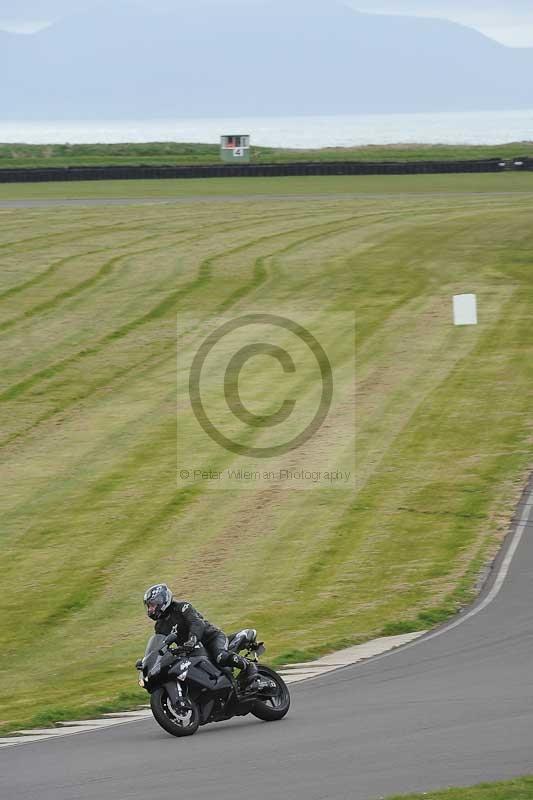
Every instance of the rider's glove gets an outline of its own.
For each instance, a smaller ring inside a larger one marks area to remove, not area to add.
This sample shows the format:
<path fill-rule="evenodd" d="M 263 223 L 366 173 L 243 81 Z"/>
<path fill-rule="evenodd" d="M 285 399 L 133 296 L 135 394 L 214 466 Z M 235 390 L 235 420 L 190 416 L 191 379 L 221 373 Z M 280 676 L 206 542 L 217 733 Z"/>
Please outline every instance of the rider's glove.
<path fill-rule="evenodd" d="M 194 649 L 198 641 L 197 637 L 195 635 L 191 635 L 189 639 L 184 643 L 183 647 L 186 649 L 190 649 L 190 650 Z"/>

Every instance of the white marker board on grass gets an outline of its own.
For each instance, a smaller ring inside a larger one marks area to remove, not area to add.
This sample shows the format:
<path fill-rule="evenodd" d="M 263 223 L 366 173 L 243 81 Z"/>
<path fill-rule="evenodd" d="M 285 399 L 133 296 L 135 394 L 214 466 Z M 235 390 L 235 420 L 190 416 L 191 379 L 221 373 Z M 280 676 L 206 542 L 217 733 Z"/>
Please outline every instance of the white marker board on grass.
<path fill-rule="evenodd" d="M 457 326 L 472 325 L 478 325 L 477 308 L 477 296 L 474 294 L 462 294 L 453 297 L 453 307 L 454 323 Z"/>

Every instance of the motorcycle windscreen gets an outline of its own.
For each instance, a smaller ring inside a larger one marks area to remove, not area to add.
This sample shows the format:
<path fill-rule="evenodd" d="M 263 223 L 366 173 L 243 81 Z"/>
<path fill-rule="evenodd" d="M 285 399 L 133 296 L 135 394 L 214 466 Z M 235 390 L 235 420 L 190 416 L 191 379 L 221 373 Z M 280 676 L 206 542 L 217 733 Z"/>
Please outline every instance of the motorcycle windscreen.
<path fill-rule="evenodd" d="M 150 638 L 146 646 L 143 662 L 143 666 L 146 668 L 151 669 L 155 662 L 159 654 L 158 652 L 163 646 L 166 637 L 161 634 L 153 634 Z"/>

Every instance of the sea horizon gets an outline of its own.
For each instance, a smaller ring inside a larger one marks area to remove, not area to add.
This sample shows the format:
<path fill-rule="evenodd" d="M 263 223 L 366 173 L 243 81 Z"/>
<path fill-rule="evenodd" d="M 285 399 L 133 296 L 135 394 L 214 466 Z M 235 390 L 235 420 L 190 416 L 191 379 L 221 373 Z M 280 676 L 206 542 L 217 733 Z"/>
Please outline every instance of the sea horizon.
<path fill-rule="evenodd" d="M 252 135 L 252 145 L 295 148 L 351 147 L 368 145 L 425 144 L 472 145 L 492 145 L 533 141 L 533 109 L 510 111 L 442 112 L 278 117 L 250 117 L 138 120 L 88 120 L 0 121 L 0 143 L 50 144 L 129 143 L 156 142 L 218 143 L 221 134 L 238 133 Z"/>

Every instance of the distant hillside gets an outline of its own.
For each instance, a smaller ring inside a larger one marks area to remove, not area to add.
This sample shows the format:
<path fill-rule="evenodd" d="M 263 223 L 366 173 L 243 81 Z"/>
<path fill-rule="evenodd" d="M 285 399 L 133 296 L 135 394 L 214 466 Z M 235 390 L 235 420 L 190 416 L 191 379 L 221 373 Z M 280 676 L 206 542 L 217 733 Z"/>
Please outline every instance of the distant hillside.
<path fill-rule="evenodd" d="M 469 28 L 443 20 L 363 14 L 352 10 L 335 0 L 260 0 L 250 5 L 238 0 L 216 3 L 200 0 L 192 4 L 177 0 L 173 4 L 123 0 L 110 6 L 101 5 L 59 21 L 49 28 L 31 36 L 5 33 L 0 36 L 0 69 L 4 77 L 0 113 L 3 118 L 112 118 L 307 114 L 465 110 L 533 107 L 533 49 L 506 47 Z"/>

